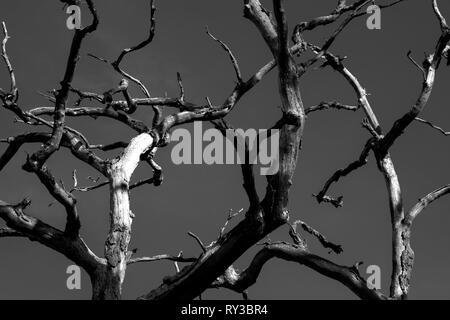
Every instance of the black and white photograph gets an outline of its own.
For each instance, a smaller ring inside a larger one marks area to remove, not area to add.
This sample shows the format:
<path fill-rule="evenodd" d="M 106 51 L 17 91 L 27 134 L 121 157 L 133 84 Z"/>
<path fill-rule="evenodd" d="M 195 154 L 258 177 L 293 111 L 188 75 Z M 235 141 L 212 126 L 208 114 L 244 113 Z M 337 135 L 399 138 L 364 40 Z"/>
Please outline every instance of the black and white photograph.
<path fill-rule="evenodd" d="M 272 304 L 284 301 L 297 306 L 300 300 L 450 300 L 450 90 L 450 0 L 41 0 L 0 0 L 0 300 L 143 300 L 168 304 L 176 319 L 244 319 L 251 316 L 261 319 L 280 319 Z"/>

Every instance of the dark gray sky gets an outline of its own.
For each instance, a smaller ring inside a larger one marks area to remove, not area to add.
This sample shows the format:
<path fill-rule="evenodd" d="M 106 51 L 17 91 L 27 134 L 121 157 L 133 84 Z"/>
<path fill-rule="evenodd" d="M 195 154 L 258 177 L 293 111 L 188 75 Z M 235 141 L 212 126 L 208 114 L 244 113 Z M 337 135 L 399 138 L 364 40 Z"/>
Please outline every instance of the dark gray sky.
<path fill-rule="evenodd" d="M 361 128 L 362 113 L 327 111 L 309 116 L 290 201 L 291 219 L 300 218 L 326 235 L 330 240 L 343 245 L 344 253 L 339 256 L 330 255 L 308 236 L 311 251 L 343 264 L 351 265 L 364 260 L 364 268 L 375 263 L 382 268 L 382 291 L 388 293 L 391 268 L 391 243 L 390 220 L 385 183 L 372 158 L 366 167 L 344 179 L 329 191 L 334 195 L 344 195 L 345 207 L 338 209 L 316 203 L 310 194 L 318 192 L 333 172 L 357 158 L 369 134 Z M 242 17 L 242 1 L 198 0 L 158 0 L 157 33 L 154 42 L 145 50 L 128 56 L 123 66 L 130 72 L 145 81 L 154 96 L 177 95 L 176 71 L 182 74 L 187 95 L 191 101 L 203 102 L 206 95 L 215 103 L 221 103 L 234 86 L 234 73 L 226 55 L 204 32 L 205 24 L 218 37 L 229 44 L 239 61 L 245 76 L 249 76 L 270 59 L 270 53 L 252 24 Z M 161 187 L 146 186 L 132 193 L 132 209 L 135 215 L 131 248 L 138 248 L 138 255 L 176 254 L 183 249 L 185 256 L 199 255 L 199 247 L 185 234 L 191 230 L 208 243 L 216 239 L 230 209 L 248 208 L 239 170 L 237 165 L 195 166 L 171 164 L 169 147 L 158 152 L 157 158 L 164 169 L 165 181 Z M 421 87 L 421 75 L 405 56 L 410 49 L 418 60 L 433 49 L 440 31 L 429 1 L 411 0 L 383 12 L 381 31 L 368 31 L 363 18 L 353 22 L 333 46 L 333 53 L 348 56 L 346 63 L 371 95 L 370 101 L 385 130 L 414 103 Z M 20 104 L 24 108 L 50 105 L 36 92 L 57 88 L 63 74 L 72 34 L 65 26 L 66 15 L 58 1 L 1 0 L 0 5 L 0 20 L 6 21 L 11 38 L 7 49 L 15 68 L 20 92 Z M 70 299 L 91 298 L 88 275 L 83 273 L 82 291 L 67 291 L 65 269 L 72 263 L 64 257 L 38 244 L 22 239 L 0 239 L 0 299 Z M 96 0 L 101 22 L 98 31 L 84 42 L 82 58 L 73 85 L 78 88 L 101 93 L 116 85 L 121 79 L 111 68 L 85 56 L 89 52 L 107 58 L 115 58 L 122 48 L 135 44 L 146 36 L 148 21 L 148 1 Z M 395 145 L 392 154 L 403 189 L 405 206 L 409 208 L 423 195 L 450 182 L 448 138 L 421 124 L 413 124 Z M 412 244 L 416 255 L 411 291 L 412 299 L 450 299 L 449 251 L 450 200 L 443 199 L 429 207 L 415 222 Z M 249 289 L 251 299 L 355 299 L 354 295 L 342 285 L 302 266 L 273 259 L 265 266 L 257 284 Z M 38 146 L 27 146 L 0 174 L 0 199 L 14 204 L 29 195 L 34 202 L 28 212 L 57 227 L 64 227 L 65 214 L 59 204 L 48 207 L 52 200 L 35 176 L 21 170 L 27 151 L 32 152 Z M 275 71 L 254 90 L 243 99 L 228 118 L 235 128 L 268 128 L 280 117 Z M 83 236 L 93 251 L 102 256 L 106 236 L 109 205 L 107 188 L 78 196 Z M 305 106 L 333 99 L 348 104 L 357 103 L 353 91 L 341 77 L 329 69 L 312 71 L 302 79 Z M 174 273 L 174 266 L 167 261 L 129 266 L 124 287 L 124 298 L 131 299 L 158 286 L 165 275 Z M 107 143 L 134 137 L 131 130 L 109 120 L 70 119 L 71 126 L 83 131 L 92 143 Z M 433 96 L 422 116 L 450 130 L 448 95 L 450 69 L 443 67 L 439 70 Z M 67 185 L 71 184 L 71 172 L 76 167 L 81 185 L 88 185 L 87 175 L 98 176 L 95 172 L 71 157 L 66 150 L 50 158 L 49 166 Z M 332 11 L 337 0 L 286 1 L 291 25 Z M 12 113 L 0 109 L 0 137 L 6 137 L 32 130 L 14 122 Z M 334 30 L 334 26 L 321 29 L 305 36 L 307 40 L 319 44 Z M 209 290 L 203 298 L 241 298 L 225 290 Z M 253 248 L 235 264 L 244 269 L 258 248 Z M 273 240 L 288 240 L 286 227 L 269 236 Z M 152 110 L 143 108 L 135 116 L 150 123 Z M 8 87 L 7 71 L 2 64 L 0 75 L 0 87 Z M 146 166 L 140 166 L 134 178 L 146 178 L 151 174 Z M 441 10 L 450 20 L 450 2 L 440 1 Z M 258 176 L 258 187 L 263 191 L 265 178 Z M 269 8 L 272 1 L 263 1 Z"/>

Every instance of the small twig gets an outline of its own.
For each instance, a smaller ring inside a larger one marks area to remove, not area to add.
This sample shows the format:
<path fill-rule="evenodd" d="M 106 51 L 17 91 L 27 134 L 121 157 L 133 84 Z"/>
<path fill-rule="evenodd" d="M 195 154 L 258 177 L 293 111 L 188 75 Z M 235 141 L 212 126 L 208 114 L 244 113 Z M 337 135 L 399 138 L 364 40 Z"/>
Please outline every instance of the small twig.
<path fill-rule="evenodd" d="M 296 228 L 297 227 L 296 223 L 292 224 L 289 224 L 289 235 L 292 239 L 295 245 L 300 247 L 305 250 L 307 249 L 307 245 L 306 240 L 303 239 L 297 231 Z"/>
<path fill-rule="evenodd" d="M 243 83 L 243 81 L 242 76 L 238 62 L 228 45 L 223 42 L 210 33 L 208 28 L 206 25 L 206 33 L 214 40 L 219 43 L 222 47 L 228 54 L 233 65 L 236 75 L 238 81 L 238 85 L 244 84 Z"/>
<path fill-rule="evenodd" d="M 359 6 L 355 8 L 352 14 L 349 15 L 334 32 L 326 41 L 318 51 L 316 56 L 312 58 L 303 64 L 304 70 L 305 70 L 314 64 L 323 57 L 342 31 L 344 30 L 351 21 L 361 15 L 359 11 L 372 0 L 367 0 Z M 365 12 L 362 14 L 366 14 Z"/>
<path fill-rule="evenodd" d="M 37 91 L 38 94 L 44 97 L 50 101 L 50 102 L 55 103 L 56 101 L 55 97 L 40 91 Z"/>
<path fill-rule="evenodd" d="M 267 246 L 271 244 L 272 244 L 272 240 L 270 238 L 266 237 L 267 239 L 264 241 L 256 243 L 256 246 Z"/>
<path fill-rule="evenodd" d="M 214 108 L 209 98 L 210 97 L 205 97 L 206 100 L 208 104 L 209 108 L 213 109 Z"/>
<path fill-rule="evenodd" d="M 357 262 L 351 267 L 352 271 L 356 273 L 358 276 L 362 278 L 359 270 L 359 267 L 365 263 L 363 261 L 359 261 Z"/>
<path fill-rule="evenodd" d="M 93 186 L 83 187 L 74 187 L 70 192 L 76 191 L 81 192 L 87 192 L 98 189 L 104 186 L 109 185 L 109 181 L 106 181 L 99 184 Z"/>
<path fill-rule="evenodd" d="M 104 151 L 109 151 L 122 148 L 126 148 L 129 144 L 128 142 L 120 141 L 118 142 L 117 142 L 105 145 L 103 144 L 95 145 L 91 145 L 90 144 L 89 149 L 96 149 Z"/>
<path fill-rule="evenodd" d="M 435 125 L 429 121 L 426 120 L 421 118 L 416 117 L 415 120 L 422 123 L 426 124 L 436 130 L 442 133 L 443 135 L 448 136 L 450 135 L 450 131 L 446 131 L 442 128 L 438 126 Z"/>
<path fill-rule="evenodd" d="M 445 32 L 449 30 L 446 20 L 440 11 L 439 6 L 438 8 L 437 0 L 433 0 L 433 8 L 436 15 L 440 23 L 441 29 L 444 33 Z"/>
<path fill-rule="evenodd" d="M 25 235 L 15 230 L 8 228 L 0 228 L 0 238 L 5 237 L 25 237 Z"/>
<path fill-rule="evenodd" d="M 310 107 L 305 110 L 305 113 L 308 114 L 312 112 L 323 110 L 332 109 L 341 110 L 356 111 L 358 110 L 360 106 L 356 106 L 346 105 L 334 101 L 332 102 L 322 102 L 318 105 Z"/>
<path fill-rule="evenodd" d="M 91 53 L 86 54 L 90 57 L 91 57 L 104 63 L 109 64 L 111 63 L 108 60 L 98 56 Z"/>
<path fill-rule="evenodd" d="M 182 80 L 181 75 L 178 71 L 177 73 L 177 79 L 180 90 L 180 101 L 183 103 L 185 100 L 185 92 Z"/>
<path fill-rule="evenodd" d="M 362 121 L 362 127 L 366 129 L 375 139 L 380 140 L 381 138 L 380 134 L 374 129 L 369 120 L 370 119 L 364 118 Z"/>
<path fill-rule="evenodd" d="M 319 232 L 305 223 L 305 222 L 298 220 L 292 224 L 294 231 L 299 223 L 304 230 L 312 235 L 317 238 L 324 248 L 328 248 L 330 249 L 337 254 L 339 254 L 343 252 L 342 246 L 341 245 L 337 245 L 329 241 Z"/>
<path fill-rule="evenodd" d="M 71 86 L 71 91 L 78 95 L 79 98 L 78 99 L 74 104 L 75 106 L 79 106 L 84 99 L 95 100 L 101 103 L 105 102 L 104 101 L 104 96 L 102 96 L 102 95 L 90 92 L 83 92 L 79 90 L 72 87 Z"/>
<path fill-rule="evenodd" d="M 423 79 L 426 80 L 426 76 L 427 74 L 425 70 L 415 61 L 411 54 L 412 54 L 411 50 L 409 50 L 407 54 L 408 59 L 420 70 L 423 76 Z"/>
<path fill-rule="evenodd" d="M 77 175 L 76 176 L 77 171 L 75 168 L 72 173 L 73 185 L 73 189 L 75 189 L 76 188 L 78 184 Z"/>
<path fill-rule="evenodd" d="M 112 64 L 115 62 L 111 62 L 106 59 L 102 58 L 88 52 L 88 56 L 100 61 L 104 63 L 112 65 L 115 70 L 124 77 L 138 85 L 144 94 L 147 98 L 150 98 L 151 96 L 149 91 L 143 83 L 143 82 L 138 79 L 134 77 L 130 74 L 124 71 L 119 67 Z"/>
<path fill-rule="evenodd" d="M 201 248 L 204 254 L 205 253 L 207 252 L 207 248 L 206 247 L 198 236 L 191 232 L 188 232 L 188 235 L 193 238 L 194 238 Z"/>
<path fill-rule="evenodd" d="M 225 230 L 227 226 L 232 219 L 237 216 L 242 212 L 243 212 L 243 208 L 240 209 L 240 210 L 234 213 L 233 214 L 233 210 L 231 208 L 229 211 L 227 219 L 223 227 L 222 227 L 220 231 L 219 238 L 220 240 L 223 237 Z"/>
<path fill-rule="evenodd" d="M 46 126 L 52 129 L 54 128 L 54 124 L 41 118 L 36 116 L 33 114 L 29 112 L 25 112 L 24 115 L 36 121 L 41 124 Z M 86 137 L 80 132 L 66 125 L 65 124 L 64 130 L 66 130 L 78 136 L 85 143 L 86 147 L 89 147 L 89 143 Z M 31 123 L 32 125 L 36 125 L 35 123 Z"/>
<path fill-rule="evenodd" d="M 446 185 L 428 194 L 424 197 L 422 197 L 414 207 L 407 213 L 403 222 L 407 225 L 411 226 L 415 218 L 427 207 L 432 203 L 440 198 L 449 194 L 450 194 L 450 185 Z"/>
<path fill-rule="evenodd" d="M 343 196 L 340 196 L 336 198 L 326 195 L 321 196 L 319 195 L 313 194 L 312 196 L 316 198 L 319 203 L 328 203 L 332 204 L 335 208 L 339 208 L 343 207 L 344 202 L 343 201 Z"/>
<path fill-rule="evenodd" d="M 129 187 L 130 190 L 137 188 L 144 185 L 150 184 L 154 184 L 154 179 L 153 177 L 145 180 L 141 180 L 137 182 Z"/>
<path fill-rule="evenodd" d="M 125 56 L 130 53 L 141 49 L 145 47 L 152 42 L 155 34 L 155 28 L 156 24 L 155 19 L 156 8 L 154 4 L 154 0 L 150 0 L 150 23 L 148 37 L 143 41 L 137 45 L 129 48 L 123 49 L 119 56 L 115 61 L 111 62 L 103 58 L 100 58 L 92 54 L 88 54 L 89 56 L 94 58 L 98 60 L 111 65 L 116 71 L 129 80 L 137 84 L 140 88 L 147 98 L 150 98 L 150 92 L 143 83 L 143 82 L 129 74 L 122 69 L 121 69 L 120 65 Z"/>
<path fill-rule="evenodd" d="M 197 258 L 184 258 L 182 255 L 182 251 L 180 254 L 176 256 L 172 256 L 167 254 L 158 255 L 151 257 L 144 257 L 132 259 L 128 260 L 127 264 L 129 265 L 131 264 L 145 262 L 151 262 L 164 260 L 175 261 L 173 262 L 191 263 L 197 261 Z"/>
<path fill-rule="evenodd" d="M 349 164 L 346 168 L 339 169 L 328 179 L 321 191 L 317 195 L 313 195 L 319 203 L 323 202 L 330 203 L 337 208 L 342 207 L 343 203 L 343 197 L 341 196 L 335 199 L 326 195 L 326 194 L 333 183 L 338 182 L 342 178 L 362 167 L 367 164 L 368 160 L 369 154 L 372 149 L 374 141 L 374 138 L 370 138 L 366 143 L 363 150 L 360 155 L 358 159 Z"/>
<path fill-rule="evenodd" d="M 154 175 L 153 176 L 153 184 L 156 186 L 160 186 L 162 183 L 164 178 L 163 175 L 163 171 L 161 166 L 156 163 L 154 159 L 153 160 L 154 155 L 152 152 L 149 157 L 146 161 L 148 161 L 147 162 L 153 170 Z"/>
<path fill-rule="evenodd" d="M 10 75 L 11 84 L 10 87 L 10 93 L 13 97 L 13 101 L 16 102 L 18 98 L 18 91 L 16 83 L 16 80 L 13 68 L 9 58 L 7 54 L 6 47 L 7 42 L 10 38 L 10 37 L 7 30 L 5 22 L 2 22 L 2 26 L 3 30 L 4 38 L 2 42 L 1 53 L 7 68 Z"/>
<path fill-rule="evenodd" d="M 181 272 L 180 271 L 180 269 L 177 261 L 174 261 L 174 265 L 177 273 Z M 180 251 L 178 255 L 177 254 L 177 258 L 179 258 L 183 257 L 183 251 Z"/>

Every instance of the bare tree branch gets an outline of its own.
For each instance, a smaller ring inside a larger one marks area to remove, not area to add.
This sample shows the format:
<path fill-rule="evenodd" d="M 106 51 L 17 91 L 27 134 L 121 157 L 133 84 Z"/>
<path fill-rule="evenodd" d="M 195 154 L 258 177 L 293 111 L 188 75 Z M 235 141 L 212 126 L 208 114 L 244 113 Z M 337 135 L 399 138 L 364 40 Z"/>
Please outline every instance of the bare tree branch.
<path fill-rule="evenodd" d="M 405 218 L 403 222 L 407 225 L 412 225 L 413 222 L 416 217 L 429 205 L 433 202 L 446 195 L 450 194 L 450 185 L 446 185 L 446 186 L 440 188 L 436 190 L 435 190 L 419 200 L 419 202 L 407 213 Z"/>
<path fill-rule="evenodd" d="M 132 118 L 126 114 L 115 110 L 98 107 L 78 107 L 66 109 L 66 116 L 75 117 L 88 116 L 94 118 L 100 117 L 104 117 L 114 119 L 129 126 L 132 129 L 139 133 L 148 132 L 149 128 L 141 121 Z M 29 113 L 37 116 L 42 115 L 48 115 L 52 114 L 52 108 L 45 107 L 41 107 L 30 110 Z"/>
<path fill-rule="evenodd" d="M 17 205 L 10 205 L 0 200 L 0 218 L 4 220 L 10 229 L 23 235 L 33 241 L 37 241 L 50 248 L 64 255 L 78 265 L 82 267 L 92 276 L 96 269 L 102 265 L 104 261 L 96 256 L 86 245 L 81 238 L 69 238 L 62 232 L 46 224 L 39 220 L 24 213 L 25 208 L 30 204 L 29 200 L 25 200 Z"/>
<path fill-rule="evenodd" d="M 0 238 L 9 237 L 25 237 L 25 235 L 12 229 L 8 228 L 0 228 Z"/>
<path fill-rule="evenodd" d="M 239 85 L 240 85 L 244 82 L 243 81 L 239 65 L 236 58 L 235 57 L 228 45 L 211 34 L 208 28 L 209 27 L 206 27 L 206 31 L 209 36 L 215 41 L 219 43 L 222 47 L 228 54 L 233 65 Z"/>
<path fill-rule="evenodd" d="M 194 262 L 198 259 L 196 258 L 185 258 L 182 256 L 172 256 L 165 254 L 161 255 L 157 255 L 152 257 L 144 257 L 133 259 L 128 260 L 128 265 L 137 263 L 148 262 L 152 262 L 156 261 L 167 260 L 177 262 L 181 262 L 185 263 Z"/>
<path fill-rule="evenodd" d="M 301 220 L 297 220 L 291 225 L 293 229 L 294 232 L 296 232 L 296 228 L 299 223 L 303 229 L 304 230 L 312 235 L 317 238 L 324 248 L 328 248 L 330 249 L 337 254 L 339 254 L 343 252 L 342 246 L 341 245 L 337 245 L 329 241 L 319 232 L 302 221 Z"/>
<path fill-rule="evenodd" d="M 307 114 L 318 111 L 332 109 L 340 110 L 357 111 L 359 108 L 359 106 L 344 105 L 335 101 L 331 102 L 322 102 L 318 105 L 309 107 L 305 109 L 305 113 Z"/>
<path fill-rule="evenodd" d="M 411 51 L 408 51 L 407 56 L 412 63 L 420 70 L 423 75 L 423 79 L 426 80 L 426 72 L 423 68 L 423 67 L 418 64 L 411 55 Z"/>
<path fill-rule="evenodd" d="M 92 0 L 87 0 L 88 7 L 93 17 L 92 24 L 80 30 L 76 30 L 72 42 L 64 76 L 61 82 L 61 87 L 58 91 L 56 97 L 54 115 L 54 122 L 52 136 L 50 140 L 38 151 L 32 155 L 29 159 L 26 169 L 30 171 L 38 171 L 39 169 L 44 163 L 59 147 L 64 130 L 65 120 L 66 103 L 67 103 L 72 81 L 74 76 L 82 43 L 86 35 L 95 31 L 99 23 L 97 13 Z"/>
<path fill-rule="evenodd" d="M 442 32 L 445 33 L 449 31 L 449 28 L 447 24 L 446 20 L 443 15 L 442 15 L 438 6 L 438 4 L 437 0 L 433 0 L 433 9 L 439 21 L 441 28 Z"/>
<path fill-rule="evenodd" d="M 204 254 L 205 253 L 208 251 L 206 247 L 198 236 L 191 232 L 188 232 L 188 235 L 194 239 L 198 244 L 202 250 Z"/>
<path fill-rule="evenodd" d="M 342 200 L 342 196 L 336 199 L 329 197 L 325 198 L 328 191 L 332 184 L 339 181 L 341 177 L 347 176 L 349 174 L 367 164 L 369 154 L 373 147 L 374 143 L 373 137 L 367 141 L 361 154 L 359 158 L 355 161 L 348 165 L 346 168 L 340 169 L 334 173 L 330 179 L 328 179 L 321 191 L 316 195 L 314 195 L 319 203 L 324 202 L 328 202 L 332 203 L 336 207 L 342 207 L 343 203 Z"/>
<path fill-rule="evenodd" d="M 450 30 L 446 25 L 446 23 L 439 11 L 437 4 L 437 0 L 433 0 L 433 8 L 440 21 L 441 25 L 442 33 L 438 40 L 434 53 L 428 56 L 423 63 L 425 70 L 425 75 L 420 94 L 413 108 L 402 117 L 396 121 L 390 130 L 383 139 L 384 143 L 384 149 L 387 150 L 392 146 L 397 139 L 405 130 L 419 115 L 423 110 L 429 101 L 434 85 L 436 72 L 439 67 L 444 52 L 450 40 Z"/>
<path fill-rule="evenodd" d="M 255 283 L 265 263 L 275 257 L 284 260 L 298 263 L 312 269 L 325 276 L 340 282 L 347 287 L 361 299 L 378 300 L 387 300 L 386 296 L 374 289 L 369 289 L 364 279 L 351 267 L 340 266 L 330 261 L 309 252 L 297 246 L 285 243 L 274 243 L 266 246 L 258 252 L 248 267 L 239 274 L 234 268 L 230 268 L 225 275 L 212 284 L 213 287 L 224 287 L 237 292 L 243 292 Z"/>
<path fill-rule="evenodd" d="M 438 131 L 442 133 L 443 135 L 448 136 L 450 135 L 450 132 L 446 131 L 440 127 L 435 125 L 429 121 L 426 120 L 418 117 L 416 117 L 415 120 L 421 123 L 423 123 Z"/>
<path fill-rule="evenodd" d="M 329 65 L 335 70 L 341 74 L 349 83 L 353 88 L 358 98 L 358 103 L 363 109 L 372 127 L 378 134 L 382 133 L 378 120 L 373 110 L 367 97 L 367 93 L 358 80 L 343 64 L 343 59 L 338 57 L 334 55 L 327 51 L 322 58 L 326 60 L 325 65 Z M 314 52 L 318 54 L 320 53 L 320 48 L 312 46 Z"/>
<path fill-rule="evenodd" d="M 258 207 L 260 202 L 258 194 L 256 188 L 255 179 L 253 169 L 253 164 L 249 161 L 245 161 L 241 166 L 241 170 L 244 182 L 243 185 L 249 200 L 251 208 Z M 233 128 L 225 120 L 221 119 L 221 121 L 212 121 L 215 127 L 226 137 L 226 130 Z M 249 156 L 249 149 L 248 142 L 244 139 L 244 144 L 245 158 L 247 159 Z M 233 142 L 235 149 L 239 146 Z"/>
<path fill-rule="evenodd" d="M 2 22 L 2 26 L 3 30 L 4 38 L 2 42 L 1 53 L 8 70 L 10 77 L 11 82 L 10 89 L 10 96 L 8 99 L 4 99 L 7 97 L 2 97 L 2 99 L 9 100 L 16 102 L 18 98 L 18 90 L 16 82 L 16 80 L 13 68 L 7 53 L 6 48 L 7 41 L 10 39 L 6 26 L 5 22 Z"/>
<path fill-rule="evenodd" d="M 224 225 L 220 230 L 219 237 L 219 239 L 223 238 L 226 228 L 230 221 L 237 216 L 244 210 L 242 209 L 234 213 L 232 209 L 230 209 L 229 212 L 227 219 Z"/>
<path fill-rule="evenodd" d="M 339 0 L 338 4 L 334 10 L 330 14 L 314 18 L 314 19 L 301 23 L 296 26 L 294 30 L 294 36 L 305 31 L 310 31 L 315 29 L 320 26 L 325 26 L 333 23 L 337 21 L 343 15 L 348 12 L 353 11 L 364 4 L 365 0 L 358 0 L 348 5 L 346 4 L 347 0 Z M 407 0 L 397 0 L 387 4 L 379 5 L 380 9 L 383 9 L 391 7 Z M 356 16 L 361 16 L 366 13 L 360 13 Z"/>
<path fill-rule="evenodd" d="M 156 23 L 155 18 L 156 8 L 154 0 L 150 0 L 150 25 L 148 35 L 148 37 L 137 45 L 123 50 L 115 61 L 111 63 L 114 68 L 120 73 L 122 74 L 130 80 L 138 83 L 141 88 L 147 97 L 151 97 L 148 91 L 143 84 L 138 81 L 133 80 L 133 78 L 129 76 L 120 69 L 120 64 L 125 56 L 130 53 L 137 51 L 144 48 L 152 42 L 155 35 L 155 31 Z"/>
<path fill-rule="evenodd" d="M 271 50 L 274 55 L 277 51 L 278 45 L 278 36 L 272 19 L 268 12 L 261 4 L 259 0 L 244 0 L 244 17 L 248 19 L 253 22 L 258 29 Z"/>

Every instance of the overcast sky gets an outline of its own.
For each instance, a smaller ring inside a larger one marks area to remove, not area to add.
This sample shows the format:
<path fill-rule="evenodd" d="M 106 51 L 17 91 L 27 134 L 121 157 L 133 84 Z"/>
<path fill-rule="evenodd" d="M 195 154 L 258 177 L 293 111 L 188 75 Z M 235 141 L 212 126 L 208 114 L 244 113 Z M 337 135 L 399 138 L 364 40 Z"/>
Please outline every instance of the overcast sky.
<path fill-rule="evenodd" d="M 336 209 L 325 204 L 319 205 L 311 195 L 318 192 L 332 173 L 357 158 L 369 135 L 361 128 L 362 112 L 326 111 L 308 116 L 303 145 L 290 198 L 291 219 L 303 220 L 343 247 L 345 252 L 337 256 L 320 247 L 314 239 L 305 234 L 311 251 L 347 266 L 363 260 L 362 272 L 369 265 L 379 265 L 382 272 L 382 292 L 389 293 L 391 267 L 391 244 L 390 221 L 386 187 L 372 156 L 368 165 L 331 188 L 331 195 L 344 195 L 344 208 Z M 124 68 L 144 81 L 154 96 L 177 96 L 176 72 L 181 72 L 189 101 L 204 103 L 206 95 L 215 103 L 221 103 L 232 90 L 235 82 L 233 70 L 224 51 L 205 34 L 205 26 L 232 48 L 246 78 L 271 59 L 270 53 L 254 26 L 242 16 L 243 1 L 207 0 L 158 0 L 157 33 L 152 44 L 144 50 L 127 56 Z M 149 256 L 163 253 L 176 254 L 182 249 L 185 256 L 198 256 L 201 249 L 185 234 L 192 230 L 207 244 L 216 239 L 230 209 L 248 208 L 238 165 L 172 165 L 170 146 L 158 152 L 157 159 L 164 169 L 165 180 L 161 187 L 146 186 L 132 192 L 132 209 L 135 215 L 131 248 L 138 248 L 138 255 Z M 382 30 L 371 31 L 366 28 L 364 19 L 355 20 L 339 37 L 332 51 L 347 58 L 346 65 L 356 75 L 369 93 L 373 108 L 385 130 L 412 106 L 421 88 L 421 75 L 405 56 L 410 49 L 418 61 L 434 49 L 440 30 L 429 1 L 409 0 L 382 13 Z M 1 0 L 0 19 L 6 22 L 11 38 L 8 44 L 8 51 L 16 72 L 22 109 L 50 105 L 37 92 L 57 88 L 62 78 L 72 35 L 65 25 L 67 16 L 58 1 Z M 25 239 L 0 239 L 0 299 L 89 299 L 91 293 L 88 275 L 82 274 L 82 291 L 69 291 L 66 287 L 66 268 L 73 263 L 57 253 Z M 148 0 L 95 0 L 101 21 L 98 30 L 84 42 L 80 64 L 72 86 L 101 93 L 117 85 L 121 78 L 109 67 L 85 55 L 91 53 L 107 58 L 115 58 L 123 48 L 137 43 L 148 35 Z M 415 222 L 412 244 L 416 257 L 410 297 L 414 299 L 450 299 L 450 255 L 448 248 L 450 237 L 450 199 L 442 199 L 427 209 Z M 391 150 L 403 190 L 405 207 L 409 209 L 420 197 L 450 182 L 448 138 L 421 124 L 414 123 Z M 266 264 L 256 285 L 249 289 L 250 299 L 354 299 L 355 295 L 342 285 L 294 263 L 273 260 Z M 36 145 L 23 148 L 0 174 L 0 200 L 15 204 L 28 195 L 34 202 L 28 212 L 57 227 L 65 226 L 65 214 L 60 204 L 48 205 L 54 202 L 35 176 L 20 170 L 27 153 L 37 150 Z M 228 119 L 235 128 L 269 128 L 280 118 L 275 71 L 240 102 Z M 89 193 L 78 195 L 83 237 L 94 252 L 101 256 L 108 228 L 109 190 L 101 189 Z M 329 68 L 309 72 L 302 80 L 302 95 L 306 106 L 334 100 L 347 104 L 357 104 L 355 95 L 347 83 Z M 125 282 L 123 298 L 132 299 L 158 286 L 164 276 L 175 273 L 173 263 L 163 261 L 129 266 Z M 92 143 L 108 143 L 133 137 L 135 132 L 110 120 L 70 119 L 70 125 L 84 132 Z M 450 69 L 441 66 L 433 95 L 422 117 L 450 130 L 450 112 L 448 102 Z M 89 185 L 88 176 L 98 177 L 96 173 L 63 150 L 48 160 L 49 168 L 70 187 L 72 169 L 77 168 L 80 184 Z M 331 12 L 337 0 L 286 1 L 291 28 L 297 23 Z M 35 129 L 14 122 L 12 113 L 2 108 L 0 118 L 0 138 L 12 136 Z M 337 26 L 333 25 L 304 35 L 309 42 L 321 44 Z M 223 290 L 208 290 L 204 298 L 241 298 L 236 294 Z M 234 264 L 244 269 L 259 248 L 253 248 Z M 141 108 L 135 116 L 151 124 L 152 109 Z M 134 175 L 135 180 L 151 176 L 148 167 L 142 165 Z M 271 240 L 289 240 L 284 227 L 270 236 Z M 9 87 L 7 73 L 3 65 L 0 74 L 0 87 Z M 440 1 L 441 10 L 450 20 L 450 2 Z M 265 177 L 257 176 L 260 193 L 264 191 Z M 272 1 L 262 1 L 269 9 Z M 85 13 L 83 21 L 91 18 Z"/>

